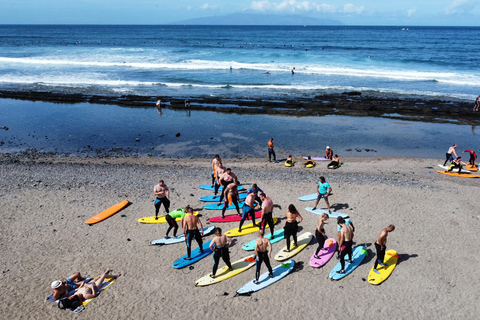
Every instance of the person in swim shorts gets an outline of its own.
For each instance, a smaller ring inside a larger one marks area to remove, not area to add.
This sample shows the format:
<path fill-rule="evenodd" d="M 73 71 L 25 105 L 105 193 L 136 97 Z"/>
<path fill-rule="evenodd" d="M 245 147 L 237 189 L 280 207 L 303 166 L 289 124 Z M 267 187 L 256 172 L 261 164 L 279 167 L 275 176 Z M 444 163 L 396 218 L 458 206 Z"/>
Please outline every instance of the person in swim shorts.
<path fill-rule="evenodd" d="M 375 241 L 375 246 L 377 254 L 377 259 L 375 259 L 375 261 L 373 271 L 378 274 L 380 273 L 377 269 L 378 263 L 382 266 L 388 266 L 388 265 L 384 263 L 385 254 L 386 250 L 386 245 L 388 233 L 394 231 L 396 227 L 392 224 L 387 227 L 388 228 L 383 228 L 376 242 Z"/>
<path fill-rule="evenodd" d="M 154 195 L 156 196 L 155 203 L 155 219 L 158 219 L 158 214 L 162 203 L 163 203 L 166 213 L 169 213 L 170 202 L 169 198 L 170 196 L 170 192 L 168 187 L 164 182 L 163 180 L 160 180 L 158 185 L 154 185 Z"/>
<path fill-rule="evenodd" d="M 284 237 L 286 240 L 286 244 L 287 248 L 284 252 L 290 252 L 290 238 L 292 235 L 294 242 L 294 246 L 296 247 L 298 246 L 297 242 L 297 238 L 298 224 L 302 222 L 303 218 L 297 210 L 293 204 L 289 204 L 288 211 L 285 213 L 286 221 L 284 229 Z M 297 222 L 297 218 L 299 219 Z"/>
<path fill-rule="evenodd" d="M 191 244 L 194 237 L 200 249 L 201 254 L 203 254 L 203 242 L 202 237 L 204 234 L 203 230 L 203 226 L 199 218 L 193 214 L 193 209 L 188 205 L 185 211 L 189 214 L 183 219 L 182 228 L 184 233 L 185 239 L 187 246 L 187 258 L 184 260 L 191 260 Z M 199 231 L 198 226 L 201 228 L 201 232 Z"/>
<path fill-rule="evenodd" d="M 275 163 L 276 161 L 276 155 L 274 149 L 273 138 L 271 138 L 268 142 L 268 154 L 269 162 L 271 162 L 271 158 L 273 155 L 273 159 Z"/>
<path fill-rule="evenodd" d="M 260 192 L 260 197 L 263 203 L 262 204 L 261 227 L 264 232 L 267 224 L 268 224 L 270 228 L 271 236 L 272 240 L 274 237 L 274 232 L 273 211 L 273 201 L 262 192 L 261 194 Z"/>
<path fill-rule="evenodd" d="M 269 272 L 269 276 L 273 279 L 273 271 L 269 259 L 271 258 L 272 246 L 269 240 L 263 237 L 264 231 L 259 229 L 258 234 L 258 238 L 255 242 L 256 269 L 255 278 L 254 283 L 257 284 L 260 276 L 261 265 L 264 261 Z"/>
<path fill-rule="evenodd" d="M 340 237 L 338 245 L 340 252 L 340 256 L 341 270 L 336 272 L 341 274 L 345 273 L 345 258 L 348 254 L 349 258 L 349 262 L 352 263 L 352 259 L 353 251 L 352 253 L 353 239 L 353 231 L 351 226 L 345 224 L 345 220 L 341 217 L 337 222 L 340 227 L 341 225 Z"/>
<path fill-rule="evenodd" d="M 329 215 L 325 213 L 323 213 L 320 218 L 317 224 L 317 227 L 315 231 L 315 236 L 317 240 L 318 246 L 315 252 L 314 258 L 318 259 L 319 258 L 318 253 L 319 255 L 320 250 L 323 250 L 325 241 L 327 238 L 324 227 L 325 224 L 328 224 Z"/>
<path fill-rule="evenodd" d="M 326 182 L 325 177 L 321 176 L 317 185 L 317 197 L 315 205 L 313 209 L 315 210 L 320 200 L 320 199 L 324 198 L 327 205 L 328 211 L 330 214 L 331 212 L 330 205 L 328 199 L 328 197 L 331 193 L 332 189 L 328 182 Z"/>
<path fill-rule="evenodd" d="M 225 263 L 228 267 L 231 272 L 233 269 L 230 261 L 229 250 L 228 249 L 232 242 L 230 238 L 225 235 L 222 235 L 222 229 L 218 227 L 215 230 L 215 236 L 212 240 L 210 245 L 210 249 L 214 252 L 213 257 L 214 263 L 212 273 L 209 277 L 215 278 L 216 273 L 219 265 L 220 258 L 222 258 Z"/>
<path fill-rule="evenodd" d="M 255 204 L 255 199 L 257 195 L 256 191 L 251 192 L 253 193 L 248 194 L 243 207 L 243 213 L 242 218 L 240 222 L 238 231 L 241 232 L 241 229 L 244 222 L 250 217 L 253 223 L 253 225 L 260 227 L 260 225 L 256 225 L 255 222 L 255 212 L 261 209 L 261 207 L 260 206 Z"/>
<path fill-rule="evenodd" d="M 446 165 L 448 161 L 452 161 L 451 158 L 452 158 L 452 154 L 454 154 L 456 158 L 458 157 L 456 153 L 456 149 L 457 145 L 455 144 L 453 144 L 448 150 L 446 154 L 446 159 L 443 165 L 444 166 Z"/>
<path fill-rule="evenodd" d="M 101 276 L 87 283 L 83 282 L 80 285 L 77 290 L 72 296 L 78 296 L 81 298 L 80 301 L 84 301 L 93 298 L 97 296 L 102 285 L 106 277 L 107 278 L 115 279 L 121 276 L 121 274 L 113 275 L 109 273 L 113 270 L 107 269 Z"/>
<path fill-rule="evenodd" d="M 53 299 L 56 301 L 60 299 L 68 296 L 69 291 L 75 290 L 85 279 L 85 278 L 81 276 L 80 272 L 76 272 L 62 280 L 56 280 L 51 283 L 51 288 L 53 292 Z"/>

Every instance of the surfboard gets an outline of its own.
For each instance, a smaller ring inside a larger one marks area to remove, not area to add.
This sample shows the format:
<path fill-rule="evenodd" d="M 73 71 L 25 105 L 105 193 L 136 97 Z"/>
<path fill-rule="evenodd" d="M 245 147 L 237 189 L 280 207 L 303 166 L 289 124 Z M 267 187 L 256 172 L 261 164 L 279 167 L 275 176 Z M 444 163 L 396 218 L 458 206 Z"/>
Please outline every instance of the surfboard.
<path fill-rule="evenodd" d="M 215 195 L 217 196 L 211 195 L 209 196 L 207 196 L 199 197 L 199 200 L 205 202 L 216 202 L 218 203 L 220 199 L 221 195 Z M 238 198 L 239 200 L 243 200 L 247 197 L 247 193 L 239 193 Z"/>
<path fill-rule="evenodd" d="M 111 278 L 105 278 L 104 281 L 98 291 L 100 292 L 104 290 L 110 286 L 115 282 L 115 279 Z M 85 306 L 93 300 L 95 298 L 90 298 L 92 299 L 88 299 L 83 302 L 83 306 Z"/>
<path fill-rule="evenodd" d="M 163 215 L 160 215 L 162 216 L 158 216 L 158 219 L 155 219 L 155 216 L 145 217 L 138 219 L 138 222 L 148 224 L 162 223 L 166 223 L 167 222 L 165 217 L 167 216 Z M 192 213 L 196 216 L 199 214 L 197 210 Z M 181 221 L 181 218 L 177 218 L 174 220 L 178 221 Z M 182 210 L 184 209 L 177 209 L 174 211 Z M 184 215 L 187 216 L 188 214 Z"/>
<path fill-rule="evenodd" d="M 343 163 L 340 162 L 337 166 L 332 165 L 328 166 L 328 169 L 335 169 L 340 168 Z"/>
<path fill-rule="evenodd" d="M 304 166 L 307 168 L 311 168 L 315 167 L 315 164 L 308 164 Z"/>
<path fill-rule="evenodd" d="M 389 277 L 393 271 L 397 264 L 398 258 L 397 252 L 394 250 L 386 250 L 384 262 L 389 266 L 384 266 L 378 265 L 377 268 L 378 274 L 373 271 L 373 266 L 370 271 L 368 277 L 368 282 L 374 285 L 378 285 L 385 281 Z"/>
<path fill-rule="evenodd" d="M 284 230 L 283 228 L 275 231 L 274 232 L 274 237 L 272 240 L 271 233 L 267 233 L 269 234 L 264 236 L 264 237 L 270 240 L 271 244 L 277 243 L 278 242 L 284 239 Z M 254 239 L 243 246 L 242 249 L 246 250 L 247 251 L 253 251 L 255 248 L 255 241 L 258 239 Z"/>
<path fill-rule="evenodd" d="M 225 233 L 226 236 L 233 237 L 242 236 L 248 234 L 250 234 L 256 232 L 260 230 L 260 228 L 252 224 L 243 225 L 241 231 L 242 232 L 238 232 L 238 227 L 237 227 L 226 232 Z M 273 218 L 274 225 L 275 224 L 276 224 L 278 220 L 277 218 Z M 268 230 L 265 231 L 268 232 Z"/>
<path fill-rule="evenodd" d="M 260 290 L 267 287 L 272 284 L 280 280 L 290 273 L 294 268 L 295 264 L 295 260 L 288 260 L 272 269 L 273 277 L 271 278 L 268 271 L 260 276 L 258 280 L 258 284 L 255 284 L 253 279 L 237 290 L 237 294 L 249 294 Z"/>
<path fill-rule="evenodd" d="M 212 278 L 210 275 L 213 273 L 210 273 L 199 279 L 195 282 L 195 286 L 205 286 L 217 283 L 232 277 L 247 270 L 256 264 L 253 255 L 249 256 L 241 259 L 232 263 L 232 271 L 229 270 L 228 266 L 225 266 L 217 270 L 215 278 Z"/>
<path fill-rule="evenodd" d="M 436 172 L 443 174 L 453 176 L 468 178 L 478 178 L 479 176 L 480 175 L 476 175 L 468 173 L 448 172 L 440 170 L 439 170 Z"/>
<path fill-rule="evenodd" d="M 319 268 L 326 264 L 332 257 L 336 251 L 337 246 L 337 242 L 333 238 L 329 238 L 325 241 L 324 246 L 323 245 L 324 250 L 320 250 L 318 254 L 318 258 L 315 258 L 315 254 L 316 248 L 314 251 L 310 260 L 310 266 L 314 267 L 315 268 Z"/>
<path fill-rule="evenodd" d="M 224 205 L 223 201 L 220 205 L 218 203 L 214 203 L 208 204 L 203 207 L 204 209 L 213 210 L 222 210 L 224 206 Z M 232 204 L 227 206 L 226 210 L 236 209 L 235 205 Z M 240 210 L 243 206 L 244 202 L 240 202 L 238 203 Z"/>
<path fill-rule="evenodd" d="M 218 216 L 214 217 L 208 219 L 208 221 L 214 223 L 233 222 L 237 222 L 241 221 L 242 217 L 237 214 L 231 214 L 229 215 L 225 215 L 225 218 L 222 218 L 222 216 Z M 256 213 L 255 211 L 255 219 L 259 219 L 261 216 L 261 211 L 257 211 Z"/>
<path fill-rule="evenodd" d="M 287 249 L 286 244 L 274 257 L 274 259 L 278 261 L 283 261 L 290 258 L 294 256 L 304 249 L 311 241 L 313 237 L 312 233 L 308 232 L 306 232 L 296 237 L 298 238 L 297 239 L 297 246 L 294 245 L 293 240 L 293 236 L 291 239 L 290 251 L 289 252 L 285 252 Z"/>
<path fill-rule="evenodd" d="M 204 185 L 200 185 L 199 188 L 205 190 L 214 191 L 215 189 L 211 185 L 203 184 Z M 246 188 L 243 186 L 239 186 L 238 185 L 237 190 L 241 191 L 239 190 L 243 190 Z M 222 191 L 223 190 L 223 186 L 220 186 L 219 189 L 219 191 Z"/>
<path fill-rule="evenodd" d="M 341 274 L 336 271 L 341 271 L 341 264 L 339 261 L 337 264 L 332 270 L 329 275 L 330 280 L 339 280 L 343 278 L 349 274 L 357 268 L 363 260 L 367 254 L 367 249 L 363 246 L 358 246 L 353 249 L 352 262 L 351 264 L 346 258 L 345 261 L 345 273 Z"/>
<path fill-rule="evenodd" d="M 153 245 L 166 245 L 170 244 L 179 243 L 185 241 L 185 238 L 183 233 L 180 234 L 174 237 L 163 238 L 155 240 L 154 240 L 150 243 Z M 205 237 L 207 235 L 214 231 L 215 227 L 216 226 L 209 226 L 203 229 Z"/>
<path fill-rule="evenodd" d="M 311 157 L 311 160 L 318 161 L 330 161 L 328 160 L 332 161 L 331 160 L 323 157 Z M 308 160 L 308 157 L 303 157 L 303 159 Z"/>
<path fill-rule="evenodd" d="M 476 172 L 478 171 L 478 167 L 477 166 L 473 166 L 469 164 L 467 164 L 466 167 L 467 170 Z"/>
<path fill-rule="evenodd" d="M 332 212 L 330 214 L 327 209 L 322 209 L 316 208 L 318 209 L 313 209 L 313 207 L 306 207 L 305 210 L 312 213 L 319 215 L 323 215 L 321 214 L 326 213 L 328 214 L 330 218 L 339 218 L 337 217 L 348 218 L 349 216 L 347 214 L 334 211 L 330 211 Z"/>
<path fill-rule="evenodd" d="M 207 241 L 209 242 L 203 243 L 202 247 L 204 251 L 202 254 L 199 249 L 201 248 L 197 247 L 191 251 L 191 260 L 184 260 L 189 256 L 186 254 L 178 259 L 172 264 L 173 268 L 178 269 L 186 267 L 204 258 L 209 255 L 213 252 L 209 247 L 212 240 Z M 192 245 L 196 244 L 196 240 L 192 240 Z"/>
<path fill-rule="evenodd" d="M 297 198 L 301 201 L 309 201 L 316 200 L 318 196 L 318 195 L 319 194 L 316 193 L 312 194 L 304 196 Z"/>
<path fill-rule="evenodd" d="M 291 167 L 294 166 L 295 162 L 290 162 L 292 163 L 285 162 L 285 166 L 287 167 Z"/>
<path fill-rule="evenodd" d="M 445 166 L 439 164 L 437 165 L 445 171 L 448 170 L 449 166 Z M 462 168 L 462 172 L 467 173 L 467 174 L 471 172 L 470 171 L 468 168 Z M 458 173 L 458 168 L 454 168 L 451 172 L 456 173 Z"/>
<path fill-rule="evenodd" d="M 96 215 L 85 221 L 85 223 L 91 225 L 99 222 L 104 220 L 113 215 L 128 205 L 129 201 L 128 200 L 124 200 L 101 212 Z"/>

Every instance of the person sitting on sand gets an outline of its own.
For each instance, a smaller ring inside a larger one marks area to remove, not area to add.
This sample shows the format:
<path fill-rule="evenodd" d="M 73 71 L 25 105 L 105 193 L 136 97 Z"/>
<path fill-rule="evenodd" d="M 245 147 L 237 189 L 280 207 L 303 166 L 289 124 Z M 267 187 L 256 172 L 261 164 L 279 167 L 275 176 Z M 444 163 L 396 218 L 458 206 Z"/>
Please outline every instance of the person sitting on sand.
<path fill-rule="evenodd" d="M 80 272 L 77 272 L 62 280 L 56 280 L 51 283 L 51 288 L 53 292 L 53 300 L 57 301 L 62 298 L 67 297 L 69 292 L 70 291 L 74 290 L 81 285 L 81 284 L 86 278 L 81 276 Z"/>
<path fill-rule="evenodd" d="M 169 198 L 170 196 L 170 192 L 168 187 L 164 182 L 164 180 L 160 180 L 158 185 L 155 185 L 154 190 L 153 192 L 156 197 L 154 204 L 155 206 L 155 218 L 157 221 L 158 217 L 159 210 L 163 202 L 166 213 L 169 213 L 170 202 Z"/>
<path fill-rule="evenodd" d="M 451 161 L 452 154 L 454 154 L 456 158 L 458 157 L 456 153 L 456 149 L 457 145 L 455 144 L 453 144 L 448 150 L 446 154 L 446 159 L 443 165 L 444 166 L 446 165 L 448 161 Z"/>
<path fill-rule="evenodd" d="M 292 155 L 289 155 L 285 163 L 285 164 L 290 166 L 294 166 L 294 161 L 292 157 Z"/>
<path fill-rule="evenodd" d="M 182 227 L 186 241 L 187 247 L 187 258 L 184 260 L 191 260 L 191 244 L 194 237 L 199 246 L 201 252 L 203 255 L 203 242 L 202 237 L 204 234 L 203 230 L 203 226 L 199 218 L 193 214 L 193 209 L 188 205 L 185 210 L 188 214 L 183 221 Z M 199 232 L 198 225 L 201 229 L 201 232 Z"/>
<path fill-rule="evenodd" d="M 238 200 L 238 187 L 240 183 L 237 179 L 235 182 L 230 184 L 225 188 L 224 193 L 224 206 L 222 209 L 222 218 L 224 218 L 224 215 L 226 210 L 229 205 L 229 203 L 233 203 L 235 206 L 238 215 L 241 216 L 239 209 Z"/>
<path fill-rule="evenodd" d="M 274 149 L 273 138 L 271 138 L 268 142 L 268 154 L 269 162 L 271 162 L 271 158 L 273 155 L 273 161 L 276 162 L 276 155 Z"/>
<path fill-rule="evenodd" d="M 232 242 L 232 240 L 227 236 L 222 234 L 222 229 L 218 227 L 215 230 L 215 236 L 212 240 L 210 245 L 210 249 L 214 252 L 213 257 L 214 263 L 212 273 L 209 277 L 215 278 L 216 272 L 217 271 L 220 258 L 222 258 L 225 263 L 228 267 L 231 272 L 233 269 L 230 260 L 229 251 L 228 249 Z"/>
<path fill-rule="evenodd" d="M 332 160 L 333 156 L 333 151 L 328 145 L 326 148 L 325 154 L 325 158 Z"/>
<path fill-rule="evenodd" d="M 317 199 L 314 207 L 313 210 L 315 210 L 321 198 L 324 198 L 327 205 L 328 211 L 331 215 L 330 203 L 329 205 L 328 197 L 331 193 L 332 189 L 328 182 L 326 182 L 325 177 L 321 176 L 317 185 Z"/>
<path fill-rule="evenodd" d="M 99 294 L 99 290 L 101 287 L 105 279 L 114 279 L 118 278 L 122 274 L 112 275 L 109 273 L 113 270 L 107 269 L 101 276 L 93 280 L 88 283 L 82 282 L 75 293 L 70 297 L 70 299 L 73 297 L 79 297 L 79 301 L 83 302 L 84 301 L 95 297 Z M 63 303 L 64 301 L 59 302 L 59 307 L 62 309 L 69 308 L 69 306 Z"/>
<path fill-rule="evenodd" d="M 396 227 L 392 224 L 387 227 L 388 228 L 383 228 L 376 242 L 375 241 L 375 246 L 377 254 L 377 259 L 375 259 L 375 261 L 373 271 L 378 274 L 380 273 L 377 269 L 378 263 L 382 266 L 388 266 L 388 265 L 384 263 L 385 254 L 386 250 L 386 245 L 388 233 L 394 231 Z"/>
<path fill-rule="evenodd" d="M 331 168 L 335 169 L 339 167 L 340 165 L 340 160 L 338 155 L 336 153 L 332 160 L 327 166 L 329 168 Z"/>
<path fill-rule="evenodd" d="M 272 245 L 268 239 L 264 238 L 264 230 L 258 230 L 258 238 L 255 242 L 256 269 L 254 284 L 258 284 L 259 279 L 260 275 L 260 271 L 262 262 L 264 262 L 269 272 L 269 276 L 273 279 L 273 271 L 270 262 L 271 255 L 272 249 Z"/>
<path fill-rule="evenodd" d="M 308 156 L 306 161 L 304 162 L 304 166 L 307 167 L 307 165 L 310 165 L 310 167 L 314 167 L 316 165 L 315 161 L 311 159 L 311 156 Z"/>
<path fill-rule="evenodd" d="M 345 224 L 345 220 L 341 217 L 337 222 L 340 227 L 341 225 L 340 237 L 338 242 L 338 246 L 340 251 L 340 256 L 341 270 L 336 272 L 341 274 L 345 273 L 345 259 L 346 255 L 349 255 L 349 262 L 352 263 L 352 259 L 353 251 L 352 253 L 353 240 L 352 242 L 353 236 L 353 231 L 351 226 Z"/>
<path fill-rule="evenodd" d="M 257 197 L 257 193 L 258 192 L 254 191 L 253 192 L 247 195 L 243 208 L 243 213 L 242 218 L 240 222 L 238 231 L 241 232 L 241 229 L 243 224 L 249 216 L 252 221 L 253 225 L 260 227 L 260 225 L 256 225 L 255 222 L 255 212 L 261 209 L 261 207 L 255 203 L 255 198 Z"/>
<path fill-rule="evenodd" d="M 461 173 L 462 165 L 466 165 L 467 164 L 461 161 L 462 158 L 460 157 L 456 158 L 458 159 L 453 160 L 451 165 L 449 167 L 445 172 L 451 172 L 454 170 L 452 169 L 458 168 L 458 173 Z"/>
<path fill-rule="evenodd" d="M 328 224 L 329 215 L 325 213 L 323 213 L 320 218 L 317 224 L 317 227 L 315 231 L 315 235 L 318 245 L 317 249 L 314 256 L 317 260 L 319 258 L 318 253 L 319 255 L 320 250 L 324 250 L 324 245 L 325 241 L 327 238 L 326 233 L 324 227 L 325 224 Z"/>
<path fill-rule="evenodd" d="M 298 224 L 302 222 L 303 218 L 297 210 L 295 206 L 291 203 L 288 208 L 288 211 L 285 213 L 286 221 L 284 229 L 284 236 L 286 240 L 286 244 L 287 248 L 284 252 L 290 252 L 290 236 L 293 236 L 294 244 L 295 248 L 296 247 L 298 246 L 297 242 L 297 238 Z M 297 222 L 297 218 L 299 219 Z"/>
<path fill-rule="evenodd" d="M 273 206 L 273 201 L 262 192 L 261 194 L 260 192 L 260 197 L 263 202 L 262 205 L 261 225 L 262 230 L 265 230 L 267 224 L 268 224 L 270 229 L 271 235 L 271 239 L 275 238 L 274 237 L 274 229 L 273 212 L 274 204 Z"/>
<path fill-rule="evenodd" d="M 470 155 L 469 162 L 470 166 L 475 167 L 476 157 L 477 159 L 476 154 L 477 153 L 473 150 L 464 150 L 462 153 L 468 152 Z"/>

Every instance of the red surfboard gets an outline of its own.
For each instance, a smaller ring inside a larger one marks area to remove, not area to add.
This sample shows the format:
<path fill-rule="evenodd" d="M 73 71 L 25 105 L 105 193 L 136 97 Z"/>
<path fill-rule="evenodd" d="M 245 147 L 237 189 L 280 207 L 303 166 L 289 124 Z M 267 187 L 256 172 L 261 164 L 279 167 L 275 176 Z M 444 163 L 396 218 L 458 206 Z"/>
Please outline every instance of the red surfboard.
<path fill-rule="evenodd" d="M 234 222 L 241 221 L 242 217 L 237 215 L 238 214 L 232 214 L 228 215 L 225 215 L 225 218 L 222 218 L 222 216 L 218 216 L 214 217 L 208 219 L 209 222 L 215 223 L 230 222 Z M 259 219 L 261 216 L 261 211 L 257 211 L 256 213 L 255 211 L 255 219 Z"/>

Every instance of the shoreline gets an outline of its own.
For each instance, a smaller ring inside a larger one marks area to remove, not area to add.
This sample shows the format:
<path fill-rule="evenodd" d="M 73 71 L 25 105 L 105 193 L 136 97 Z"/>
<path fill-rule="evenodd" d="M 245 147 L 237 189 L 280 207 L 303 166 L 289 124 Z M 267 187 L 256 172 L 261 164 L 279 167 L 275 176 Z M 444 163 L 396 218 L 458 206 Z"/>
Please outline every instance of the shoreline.
<path fill-rule="evenodd" d="M 222 113 L 282 115 L 299 116 L 314 116 L 337 115 L 357 117 L 379 117 L 411 121 L 417 121 L 431 123 L 453 123 L 461 125 L 479 125 L 480 113 L 472 111 L 474 102 L 456 101 L 450 101 L 437 99 L 407 98 L 363 95 L 362 92 L 349 92 L 318 95 L 312 98 L 295 98 L 291 100 L 275 100 L 248 98 L 202 97 L 187 97 L 183 98 L 162 96 L 157 97 L 136 95 L 109 96 L 62 93 L 54 92 L 16 91 L 0 90 L 0 98 L 21 100 L 63 103 L 87 103 L 109 105 L 114 105 L 125 107 L 153 108 L 158 98 L 162 100 L 162 108 L 177 110 L 197 110 L 212 111 Z M 185 107 L 185 98 L 191 102 L 190 107 Z"/>

